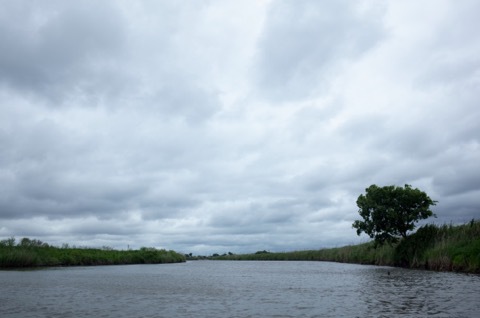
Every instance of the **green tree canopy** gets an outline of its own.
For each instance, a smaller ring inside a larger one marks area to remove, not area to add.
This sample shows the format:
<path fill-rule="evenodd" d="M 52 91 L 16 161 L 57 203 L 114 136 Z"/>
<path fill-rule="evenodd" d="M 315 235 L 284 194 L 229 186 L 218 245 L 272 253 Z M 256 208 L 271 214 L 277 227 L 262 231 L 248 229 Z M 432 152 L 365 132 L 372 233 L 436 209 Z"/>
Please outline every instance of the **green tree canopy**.
<path fill-rule="evenodd" d="M 401 237 L 406 237 L 408 231 L 412 231 L 415 227 L 415 223 L 421 220 L 436 215 L 430 210 L 430 206 L 434 206 L 437 201 L 433 201 L 426 193 L 416 188 L 414 189 L 406 183 L 405 187 L 391 186 L 378 187 L 377 185 L 372 185 L 366 189 L 366 194 L 359 196 L 356 203 L 359 208 L 359 213 L 363 220 L 356 220 L 352 226 L 357 229 L 357 234 L 365 233 L 374 239 L 376 245 L 381 245 L 386 242 L 390 244 L 396 242 Z"/>

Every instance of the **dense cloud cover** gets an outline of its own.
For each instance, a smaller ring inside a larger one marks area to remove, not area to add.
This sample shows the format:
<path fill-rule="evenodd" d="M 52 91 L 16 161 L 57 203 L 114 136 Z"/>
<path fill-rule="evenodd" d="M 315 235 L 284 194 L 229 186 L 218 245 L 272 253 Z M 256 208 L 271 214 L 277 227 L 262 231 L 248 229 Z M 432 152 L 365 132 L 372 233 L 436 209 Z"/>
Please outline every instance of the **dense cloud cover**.
<path fill-rule="evenodd" d="M 463 222 L 480 217 L 480 64 L 479 1 L 462 1 L 302 1 L 19 1 L 0 1 L 0 238 L 30 236 L 53 244 L 124 247 L 156 246 L 196 254 L 253 252 L 259 250 L 279 251 L 338 246 L 367 240 L 357 236 L 351 225 L 358 215 L 355 199 L 370 185 L 411 185 L 427 192 L 438 204 L 434 209 L 439 222 Z"/>

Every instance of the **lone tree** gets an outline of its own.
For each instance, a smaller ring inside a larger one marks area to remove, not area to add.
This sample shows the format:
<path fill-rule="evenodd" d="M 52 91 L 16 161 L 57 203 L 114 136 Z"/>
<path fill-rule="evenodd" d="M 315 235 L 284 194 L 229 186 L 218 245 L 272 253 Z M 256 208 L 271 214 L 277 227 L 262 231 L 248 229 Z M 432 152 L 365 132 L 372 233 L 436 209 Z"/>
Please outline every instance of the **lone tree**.
<path fill-rule="evenodd" d="M 415 227 L 415 223 L 421 220 L 432 216 L 436 217 L 430 209 L 430 206 L 434 206 L 437 201 L 433 201 L 426 193 L 416 188 L 414 189 L 406 183 L 405 187 L 389 186 L 379 187 L 376 185 L 372 185 L 366 189 L 366 194 L 359 196 L 356 203 L 359 208 L 359 213 L 364 221 L 357 220 L 351 225 L 357 229 L 357 234 L 359 235 L 364 232 L 374 239 L 375 246 L 382 245 L 386 242 L 390 244 L 397 242 L 400 237 L 406 238 L 408 231 L 412 231 Z"/>

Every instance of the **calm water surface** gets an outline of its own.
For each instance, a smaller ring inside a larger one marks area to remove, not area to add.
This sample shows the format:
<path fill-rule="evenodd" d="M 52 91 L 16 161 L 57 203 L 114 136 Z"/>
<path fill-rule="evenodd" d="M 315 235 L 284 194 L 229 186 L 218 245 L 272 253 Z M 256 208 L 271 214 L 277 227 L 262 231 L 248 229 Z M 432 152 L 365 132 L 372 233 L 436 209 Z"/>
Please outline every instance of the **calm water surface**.
<path fill-rule="evenodd" d="M 0 317 L 215 317 L 480 317 L 480 276 L 462 274 L 407 270 L 394 268 L 318 262 L 247 262 L 225 261 L 196 261 L 178 264 L 57 268 L 28 271 L 0 271 Z"/>

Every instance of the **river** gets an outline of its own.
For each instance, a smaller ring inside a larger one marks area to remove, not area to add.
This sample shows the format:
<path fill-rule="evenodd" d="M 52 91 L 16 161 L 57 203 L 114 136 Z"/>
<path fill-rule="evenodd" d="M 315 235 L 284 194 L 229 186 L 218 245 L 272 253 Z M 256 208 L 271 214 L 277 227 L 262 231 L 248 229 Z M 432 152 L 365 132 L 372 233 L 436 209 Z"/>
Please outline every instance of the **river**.
<path fill-rule="evenodd" d="M 0 271 L 0 318 L 23 317 L 186 317 L 407 317 L 480 317 L 480 275 L 445 273 L 395 268 L 321 262 L 194 261 L 180 264 L 50 268 L 38 270 L 16 271 Z"/>

